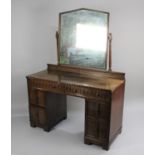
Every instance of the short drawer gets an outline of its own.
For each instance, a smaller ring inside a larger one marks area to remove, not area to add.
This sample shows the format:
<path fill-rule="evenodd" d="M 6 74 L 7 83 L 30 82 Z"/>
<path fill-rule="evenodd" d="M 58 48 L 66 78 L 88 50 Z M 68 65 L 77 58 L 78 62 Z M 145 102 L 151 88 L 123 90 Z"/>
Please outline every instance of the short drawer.
<path fill-rule="evenodd" d="M 91 117 L 98 118 L 108 118 L 110 115 L 110 104 L 102 102 L 99 102 L 98 104 L 98 102 L 86 100 L 86 106 L 85 104 L 86 111 L 86 115 Z"/>
<path fill-rule="evenodd" d="M 99 123 L 99 139 L 103 139 L 108 138 L 108 133 L 109 129 L 108 131 L 109 127 L 109 123 L 108 120 L 104 119 L 100 119 L 98 123 Z"/>
<path fill-rule="evenodd" d="M 99 118 L 104 118 L 102 119 L 106 118 L 109 118 L 110 116 L 110 104 L 100 104 L 99 111 Z"/>
<path fill-rule="evenodd" d="M 98 117 L 99 113 L 99 104 L 90 102 L 86 102 L 86 112 L 87 116 L 93 117 L 97 118 L 95 117 Z"/>
<path fill-rule="evenodd" d="M 46 112 L 44 108 L 40 108 L 36 106 L 31 105 L 30 108 L 30 121 L 37 125 L 38 126 L 39 126 L 43 127 L 47 122 L 47 116 Z"/>
<path fill-rule="evenodd" d="M 42 91 L 38 90 L 37 93 L 37 104 L 42 107 L 45 107 L 46 100 L 45 99 L 45 93 Z"/>
<path fill-rule="evenodd" d="M 87 122 L 85 122 L 86 124 L 86 134 L 85 132 L 86 136 L 97 138 L 98 136 L 98 123 L 95 119 L 91 119 L 87 118 L 85 121 Z"/>

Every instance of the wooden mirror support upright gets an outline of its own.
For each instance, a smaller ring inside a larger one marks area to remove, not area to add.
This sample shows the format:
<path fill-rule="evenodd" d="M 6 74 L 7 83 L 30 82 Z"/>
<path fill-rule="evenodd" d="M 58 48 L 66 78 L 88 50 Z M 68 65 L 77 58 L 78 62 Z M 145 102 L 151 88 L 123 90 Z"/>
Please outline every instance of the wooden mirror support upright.
<path fill-rule="evenodd" d="M 84 143 L 89 145 L 94 144 L 102 146 L 103 149 L 108 150 L 111 144 L 117 135 L 121 133 L 122 129 L 123 108 L 124 102 L 125 78 L 125 74 L 120 72 L 116 72 L 112 71 L 112 58 L 111 60 L 112 51 L 111 44 L 112 40 L 112 36 L 110 33 L 108 38 L 109 52 L 109 68 L 108 70 L 88 68 L 71 66 L 60 65 L 59 63 L 56 65 L 52 64 L 48 64 L 46 69 L 40 72 L 29 75 L 25 78 L 27 78 L 29 109 L 29 115 L 30 123 L 31 127 L 39 127 L 43 129 L 48 132 L 57 124 L 61 121 L 67 118 L 67 103 L 66 96 L 69 95 L 83 98 L 85 101 L 85 113 L 84 136 Z M 60 32 L 56 32 L 57 50 L 59 49 L 60 39 Z M 59 59 L 59 53 L 57 54 Z"/>
<path fill-rule="evenodd" d="M 109 45 L 109 71 L 112 71 L 112 33 L 109 33 L 108 37 Z"/>
<path fill-rule="evenodd" d="M 58 50 L 59 46 L 59 33 L 60 32 L 56 31 L 56 38 L 57 50 L 57 61 L 59 61 L 58 59 L 59 57 L 58 52 L 59 48 Z"/>

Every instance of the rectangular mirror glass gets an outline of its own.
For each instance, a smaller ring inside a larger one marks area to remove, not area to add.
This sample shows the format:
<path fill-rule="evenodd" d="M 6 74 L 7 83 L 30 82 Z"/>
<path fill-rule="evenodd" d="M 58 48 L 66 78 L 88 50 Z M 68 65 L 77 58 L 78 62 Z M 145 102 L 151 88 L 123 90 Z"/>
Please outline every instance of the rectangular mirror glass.
<path fill-rule="evenodd" d="M 96 11 L 88 9 L 77 9 L 79 10 L 67 11 L 69 12 L 60 13 L 59 37 L 58 59 L 60 65 L 67 65 L 83 67 L 95 68 L 102 69 L 107 69 L 107 47 L 108 33 L 109 17 L 109 13 L 106 12 Z"/>

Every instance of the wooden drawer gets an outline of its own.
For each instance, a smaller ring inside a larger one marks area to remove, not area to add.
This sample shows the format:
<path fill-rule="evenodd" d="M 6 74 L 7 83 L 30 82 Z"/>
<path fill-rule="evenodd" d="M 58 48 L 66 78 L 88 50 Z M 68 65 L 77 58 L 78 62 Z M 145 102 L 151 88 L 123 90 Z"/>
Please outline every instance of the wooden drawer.
<path fill-rule="evenodd" d="M 109 126 L 108 121 L 104 119 L 100 119 L 98 123 L 99 123 L 99 139 L 103 139 L 108 138 L 108 132 Z"/>
<path fill-rule="evenodd" d="M 29 107 L 30 117 L 30 121 L 34 123 L 33 124 L 37 125 L 38 123 L 38 112 L 36 107 L 35 106 L 31 106 Z"/>
<path fill-rule="evenodd" d="M 37 91 L 35 89 L 31 88 L 29 95 L 30 104 L 36 105 L 35 104 L 37 103 Z"/>
<path fill-rule="evenodd" d="M 93 117 L 97 118 L 99 114 L 99 104 L 90 102 L 88 103 L 87 101 L 86 106 L 86 110 L 87 116 Z"/>
<path fill-rule="evenodd" d="M 44 126 L 47 122 L 47 116 L 46 112 L 44 108 L 40 108 L 36 106 L 31 105 L 30 108 L 30 121 L 31 121 L 36 125 L 41 127 L 45 127 Z"/>
<path fill-rule="evenodd" d="M 86 110 L 86 116 L 97 118 L 108 118 L 110 115 L 110 104 L 104 103 L 105 102 L 101 103 L 98 103 L 94 101 L 95 102 L 91 101 L 88 101 L 87 99 L 86 104 L 86 108 L 85 106 Z"/>
<path fill-rule="evenodd" d="M 86 124 L 86 134 L 85 132 L 86 136 L 97 138 L 98 136 L 98 123 L 95 119 L 91 119 L 87 118 L 85 121 L 87 122 L 85 122 Z"/>
<path fill-rule="evenodd" d="M 45 111 L 46 110 L 42 108 L 38 108 L 38 117 L 39 125 L 44 126 L 46 125 L 47 120 L 47 116 Z"/>
<path fill-rule="evenodd" d="M 99 109 L 99 118 L 104 118 L 102 119 L 107 118 L 111 117 L 110 116 L 110 104 L 106 104 L 102 103 L 104 104 L 101 103 Z"/>
<path fill-rule="evenodd" d="M 39 91 L 38 89 L 37 94 L 37 104 L 42 107 L 45 107 L 45 93 L 43 91 Z"/>
<path fill-rule="evenodd" d="M 33 89 L 35 90 L 31 91 L 30 98 L 30 104 L 32 105 L 36 105 L 41 107 L 45 107 L 46 105 L 45 106 L 46 101 L 44 100 L 46 100 L 45 96 L 45 92 L 43 91 Z"/>
<path fill-rule="evenodd" d="M 104 139 L 108 137 L 108 132 L 107 132 L 109 128 L 108 120 L 104 119 L 98 119 L 87 117 L 85 121 L 86 121 L 86 136 L 88 136 L 93 137 L 97 139 Z"/>

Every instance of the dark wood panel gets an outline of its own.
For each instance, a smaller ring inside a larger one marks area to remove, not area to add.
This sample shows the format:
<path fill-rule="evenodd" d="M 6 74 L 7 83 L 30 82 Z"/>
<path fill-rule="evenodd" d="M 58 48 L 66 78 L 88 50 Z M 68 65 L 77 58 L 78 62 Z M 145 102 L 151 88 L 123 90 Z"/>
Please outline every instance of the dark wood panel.
<path fill-rule="evenodd" d="M 99 110 L 100 110 L 99 114 L 100 116 L 98 117 L 102 118 L 106 118 L 110 117 L 110 112 L 111 108 L 110 110 L 111 104 L 111 102 L 110 102 L 107 104 L 103 102 L 104 103 L 100 104 Z"/>
<path fill-rule="evenodd" d="M 112 101 L 111 114 L 110 127 L 111 125 L 110 132 L 110 141 L 112 140 L 114 136 L 118 131 L 118 130 L 122 129 L 122 124 L 123 114 L 124 98 L 124 93 L 125 83 L 122 84 L 122 85 L 117 88 L 114 92 L 112 96 Z"/>
<path fill-rule="evenodd" d="M 88 118 L 86 120 L 86 131 L 85 135 L 89 137 L 99 138 L 98 137 L 98 121 L 96 119 L 90 118 L 92 119 Z"/>
<path fill-rule="evenodd" d="M 98 118 L 99 112 L 99 104 L 95 104 L 91 102 L 87 101 L 86 102 L 86 108 L 87 118 L 88 116 L 91 117 Z"/>
<path fill-rule="evenodd" d="M 99 122 L 99 140 L 106 139 L 110 138 L 109 137 L 108 128 L 109 128 L 109 124 L 107 120 L 108 119 L 100 119 Z"/>
<path fill-rule="evenodd" d="M 49 128 L 51 128 L 55 126 L 56 124 L 62 120 L 67 118 L 67 109 L 66 96 L 61 94 L 46 92 L 46 107 L 48 115 Z"/>
<path fill-rule="evenodd" d="M 38 126 L 38 115 L 37 108 L 35 106 L 29 105 L 29 109 L 30 119 L 30 124 L 33 128 L 34 127 Z"/>
<path fill-rule="evenodd" d="M 47 114 L 45 109 L 43 108 L 41 108 L 37 107 L 38 117 L 38 125 L 42 127 L 46 126 L 47 122 Z"/>
<path fill-rule="evenodd" d="M 33 125 L 32 126 L 34 125 L 34 128 L 36 126 L 40 127 L 44 127 L 46 124 L 47 118 L 47 114 L 44 108 L 40 108 L 40 107 L 34 105 L 30 105 L 29 110 L 30 108 L 30 123 L 31 121 Z"/>
<path fill-rule="evenodd" d="M 109 104 L 112 102 L 106 102 L 108 103 L 91 100 L 86 100 L 85 105 L 85 143 L 92 144 L 90 143 L 95 144 L 93 143 L 100 145 L 105 147 L 103 148 L 108 148 L 109 138 L 110 122 L 110 109 L 111 105 Z M 111 98 L 110 95 L 109 97 Z M 108 142 L 106 143 L 104 142 Z"/>
<path fill-rule="evenodd" d="M 43 107 L 47 106 L 45 104 L 45 93 L 42 91 L 38 90 L 37 93 L 37 101 L 39 106 Z"/>

